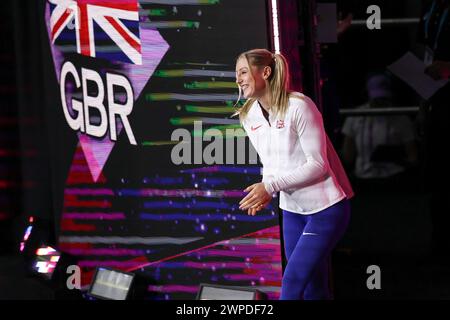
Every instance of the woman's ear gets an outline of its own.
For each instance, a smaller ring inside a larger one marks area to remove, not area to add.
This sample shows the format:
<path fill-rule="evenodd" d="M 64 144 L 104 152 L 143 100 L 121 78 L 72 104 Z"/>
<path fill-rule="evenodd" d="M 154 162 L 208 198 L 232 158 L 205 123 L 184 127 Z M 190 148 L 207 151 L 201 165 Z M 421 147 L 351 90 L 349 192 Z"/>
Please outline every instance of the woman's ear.
<path fill-rule="evenodd" d="M 265 68 L 264 66 L 263 75 L 264 80 L 268 80 L 272 72 L 271 68 L 270 66 L 266 66 Z"/>

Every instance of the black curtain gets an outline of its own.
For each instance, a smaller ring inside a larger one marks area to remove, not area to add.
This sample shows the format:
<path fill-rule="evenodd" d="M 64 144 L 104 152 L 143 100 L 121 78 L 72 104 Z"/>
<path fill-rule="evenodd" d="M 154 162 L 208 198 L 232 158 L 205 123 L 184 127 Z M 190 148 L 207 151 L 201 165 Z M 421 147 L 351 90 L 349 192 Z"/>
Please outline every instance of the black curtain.
<path fill-rule="evenodd" d="M 37 1 L 7 1 L 8 10 L 2 10 L 4 15 L 9 17 L 9 22 L 10 31 L 8 35 L 11 39 L 9 45 L 13 55 L 14 61 L 8 68 L 12 76 L 9 80 L 16 88 L 15 97 L 16 105 L 15 114 L 18 120 L 16 129 L 18 156 L 14 165 L 19 167 L 20 175 L 18 192 L 21 197 L 14 200 L 18 211 L 16 215 L 16 227 L 13 236 L 16 242 L 20 240 L 30 216 L 34 218 L 34 228 L 29 243 L 54 245 L 58 227 L 55 223 L 54 214 L 59 210 L 62 197 L 56 193 L 64 188 L 55 188 L 61 184 L 53 180 L 53 176 L 51 171 L 52 165 L 57 167 L 59 159 L 52 156 L 52 138 L 65 139 L 64 135 L 60 135 L 50 132 L 48 125 L 45 120 L 48 112 L 55 112 L 57 105 L 53 104 L 54 94 L 47 86 L 51 81 L 45 80 L 46 74 L 53 66 L 51 65 L 49 43 L 45 30 L 44 15 L 45 0 Z"/>

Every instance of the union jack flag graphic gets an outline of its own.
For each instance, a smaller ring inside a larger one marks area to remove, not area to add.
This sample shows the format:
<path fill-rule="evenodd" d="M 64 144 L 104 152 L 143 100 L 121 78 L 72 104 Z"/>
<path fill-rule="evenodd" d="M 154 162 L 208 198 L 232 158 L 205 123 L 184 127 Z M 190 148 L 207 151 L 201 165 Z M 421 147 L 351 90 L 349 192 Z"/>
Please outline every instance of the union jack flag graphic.
<path fill-rule="evenodd" d="M 138 0 L 48 0 L 51 6 L 51 15 L 50 19 L 51 37 L 52 45 L 59 39 L 66 43 L 75 40 L 77 52 L 82 55 L 93 57 L 99 57 L 111 60 L 119 60 L 129 62 L 138 65 L 142 64 L 141 42 L 139 36 L 139 23 Z M 71 32 L 68 27 L 72 20 L 75 24 L 75 39 L 69 37 Z M 104 46 L 111 43 L 111 46 Z"/>

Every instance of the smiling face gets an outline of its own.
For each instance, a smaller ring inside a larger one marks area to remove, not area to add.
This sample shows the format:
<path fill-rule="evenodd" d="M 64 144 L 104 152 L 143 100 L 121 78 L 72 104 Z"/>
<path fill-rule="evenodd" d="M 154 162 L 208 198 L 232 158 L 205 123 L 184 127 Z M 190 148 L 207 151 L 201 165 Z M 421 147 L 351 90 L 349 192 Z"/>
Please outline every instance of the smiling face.
<path fill-rule="evenodd" d="M 237 61 L 236 66 L 236 82 L 239 86 L 242 91 L 244 99 L 252 98 L 256 99 L 264 95 L 266 89 L 268 84 L 267 79 L 270 74 L 270 67 L 260 68 L 254 66 L 250 66 L 246 58 L 241 56 Z"/>

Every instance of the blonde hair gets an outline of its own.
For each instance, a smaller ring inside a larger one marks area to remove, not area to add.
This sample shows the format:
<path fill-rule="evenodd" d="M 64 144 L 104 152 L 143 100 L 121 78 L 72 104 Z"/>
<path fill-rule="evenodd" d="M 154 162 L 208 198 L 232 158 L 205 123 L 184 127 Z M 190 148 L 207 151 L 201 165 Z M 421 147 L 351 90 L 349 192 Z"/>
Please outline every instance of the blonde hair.
<path fill-rule="evenodd" d="M 265 49 L 253 49 L 240 54 L 237 60 L 245 58 L 250 66 L 253 66 L 261 69 L 267 66 L 271 67 L 271 74 L 268 79 L 271 97 L 271 107 L 274 113 L 284 117 L 288 107 L 289 99 L 291 93 L 290 88 L 290 80 L 289 69 L 286 58 L 281 54 L 273 54 L 269 51 Z M 238 101 L 235 105 L 236 110 L 232 116 L 239 115 L 240 121 L 243 121 L 255 100 L 256 99 L 248 99 L 241 108 L 236 107 L 237 104 L 241 98 L 241 89 L 239 86 L 239 96 Z"/>

